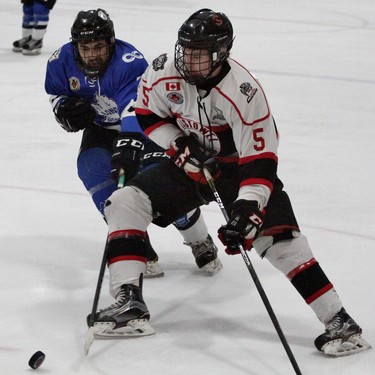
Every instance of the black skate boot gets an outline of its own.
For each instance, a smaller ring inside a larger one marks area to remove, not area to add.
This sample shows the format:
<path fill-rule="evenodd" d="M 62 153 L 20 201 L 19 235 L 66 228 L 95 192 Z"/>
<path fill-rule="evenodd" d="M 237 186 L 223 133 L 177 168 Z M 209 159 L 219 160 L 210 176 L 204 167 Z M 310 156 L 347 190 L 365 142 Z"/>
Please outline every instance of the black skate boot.
<path fill-rule="evenodd" d="M 28 36 L 15 41 L 13 44 L 13 49 L 12 47 L 13 52 L 22 52 L 23 47 L 31 40 L 31 36 Z"/>
<path fill-rule="evenodd" d="M 371 348 L 371 347 L 361 336 L 362 330 L 359 326 L 346 312 L 343 307 L 326 325 L 326 332 L 317 337 L 314 343 L 317 349 L 325 354 L 333 356 L 342 356 L 351 354 L 360 351 Z"/>
<path fill-rule="evenodd" d="M 25 55 L 40 55 L 41 53 L 41 49 L 43 46 L 43 41 L 42 39 L 38 40 L 32 39 L 26 43 L 22 48 L 22 54 Z"/>
<path fill-rule="evenodd" d="M 95 334 L 96 337 L 115 337 L 144 336 L 156 333 L 148 323 L 150 316 L 148 309 L 143 299 L 141 288 L 132 284 L 123 284 L 116 298 L 116 302 L 108 307 L 99 311 L 96 315 L 94 324 Z M 90 314 L 87 319 L 88 323 L 90 320 Z"/>
<path fill-rule="evenodd" d="M 207 274 L 212 275 L 216 274 L 223 267 L 221 262 L 217 255 L 218 250 L 212 239 L 209 234 L 207 238 L 202 244 L 196 245 L 188 245 L 192 248 L 192 252 L 195 258 L 196 263 L 199 268 L 205 270 Z"/>

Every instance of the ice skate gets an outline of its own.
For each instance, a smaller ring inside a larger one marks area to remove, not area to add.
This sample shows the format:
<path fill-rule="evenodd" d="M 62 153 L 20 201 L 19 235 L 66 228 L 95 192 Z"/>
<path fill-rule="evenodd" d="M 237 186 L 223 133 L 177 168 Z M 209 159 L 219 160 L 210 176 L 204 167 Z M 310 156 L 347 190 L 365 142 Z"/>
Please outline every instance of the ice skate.
<path fill-rule="evenodd" d="M 203 269 L 207 274 L 211 275 L 215 274 L 223 268 L 222 264 L 220 260 L 217 256 L 218 250 L 212 239 L 209 234 L 207 238 L 202 244 L 196 245 L 190 245 L 193 254 L 198 268 Z"/>
<path fill-rule="evenodd" d="M 124 284 L 116 298 L 116 302 L 108 307 L 99 311 L 96 315 L 94 325 L 94 335 L 98 338 L 114 338 L 135 337 L 151 335 L 155 333 L 153 329 L 149 324 L 150 315 L 147 307 L 143 299 L 141 288 L 138 287 L 132 284 Z M 90 314 L 87 319 L 90 321 Z"/>
<path fill-rule="evenodd" d="M 145 275 L 144 273 L 144 278 L 159 278 L 164 276 L 164 272 L 160 265 L 158 261 L 158 257 L 155 258 L 155 259 L 147 261 L 146 270 Z"/>
<path fill-rule="evenodd" d="M 23 47 L 31 40 L 31 36 L 27 36 L 29 37 L 24 37 L 20 39 L 13 42 L 13 49 L 12 47 L 13 52 L 22 52 Z"/>
<path fill-rule="evenodd" d="M 346 312 L 343 307 L 332 319 L 331 321 L 326 324 L 326 332 L 317 337 L 314 343 L 317 349 L 327 355 L 332 356 L 343 356 L 353 354 L 371 348 L 371 345 L 362 338 L 362 330 L 359 326 Z"/>
<path fill-rule="evenodd" d="M 41 49 L 43 46 L 43 41 L 41 38 L 40 40 L 30 39 L 22 48 L 22 54 L 25 55 L 40 55 L 41 53 Z"/>
<path fill-rule="evenodd" d="M 164 272 L 160 265 L 158 261 L 158 256 L 153 247 L 148 236 L 147 237 L 145 241 L 147 258 L 146 271 L 144 275 L 142 276 L 145 278 L 159 278 L 164 276 Z"/>

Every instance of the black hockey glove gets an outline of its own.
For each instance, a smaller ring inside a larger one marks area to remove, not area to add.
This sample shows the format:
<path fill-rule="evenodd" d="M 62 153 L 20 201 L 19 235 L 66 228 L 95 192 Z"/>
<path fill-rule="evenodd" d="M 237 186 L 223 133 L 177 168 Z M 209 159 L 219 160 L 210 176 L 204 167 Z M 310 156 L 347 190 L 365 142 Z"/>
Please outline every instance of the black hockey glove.
<path fill-rule="evenodd" d="M 176 139 L 173 143 L 172 147 L 166 152 L 178 167 L 182 168 L 189 177 L 195 181 L 204 184 L 208 184 L 203 172 L 203 167 L 207 167 L 215 180 L 219 175 L 218 165 L 215 159 L 214 159 L 212 151 L 203 148 L 194 136 L 184 136 Z"/>
<path fill-rule="evenodd" d="M 54 111 L 57 122 L 61 125 L 62 128 L 68 132 L 77 132 L 86 128 L 87 127 L 92 125 L 95 118 L 96 114 L 95 110 L 91 106 L 90 102 L 83 98 L 75 97 L 71 97 L 62 101 L 62 102 Z"/>
<path fill-rule="evenodd" d="M 142 165 L 142 161 L 144 146 L 144 137 L 139 133 L 119 133 L 119 134 L 113 143 L 113 153 L 111 161 L 112 168 L 111 171 L 111 177 L 117 181 L 120 174 L 120 170 L 124 169 L 125 180 L 128 181 L 140 172 Z"/>
<path fill-rule="evenodd" d="M 218 231 L 219 235 L 219 238 L 226 247 L 225 252 L 230 255 L 239 254 L 240 252 L 238 248 L 239 244 L 243 245 L 245 250 L 249 250 L 256 235 L 263 222 L 263 214 L 258 210 L 258 202 L 241 199 L 233 203 L 233 206 L 228 223 L 224 226 L 220 227 Z"/>

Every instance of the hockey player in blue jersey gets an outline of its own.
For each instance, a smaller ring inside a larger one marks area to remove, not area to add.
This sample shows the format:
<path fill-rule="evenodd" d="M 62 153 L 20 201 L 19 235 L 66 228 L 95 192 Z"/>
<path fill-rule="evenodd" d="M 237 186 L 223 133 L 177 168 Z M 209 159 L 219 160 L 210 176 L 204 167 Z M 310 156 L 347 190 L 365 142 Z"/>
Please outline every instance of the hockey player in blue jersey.
<path fill-rule="evenodd" d="M 13 52 L 22 52 L 23 55 L 39 55 L 43 46 L 43 38 L 46 32 L 49 20 L 49 15 L 50 11 L 54 6 L 57 0 L 21 0 L 23 13 L 22 24 L 22 38 L 13 42 Z"/>
<path fill-rule="evenodd" d="M 115 38 L 113 23 L 106 11 L 102 9 L 79 12 L 71 29 L 72 40 L 53 53 L 47 64 L 45 90 L 50 96 L 50 101 L 57 121 L 66 132 L 83 132 L 77 163 L 78 174 L 85 187 L 90 194 L 98 210 L 103 214 L 104 204 L 107 199 L 117 187 L 117 180 L 122 169 L 127 182 L 142 169 L 147 169 L 165 157 L 164 150 L 148 139 L 138 125 L 133 106 L 137 93 L 138 81 L 148 65 L 142 54 L 131 44 Z M 184 238 L 184 243 L 191 247 L 198 267 L 210 274 L 215 274 L 222 266 L 217 254 L 217 249 L 210 236 L 199 208 L 174 223 Z M 152 247 L 148 238 L 146 238 L 147 248 L 147 269 L 144 277 L 161 277 L 164 273 L 158 262 L 158 257 Z"/>

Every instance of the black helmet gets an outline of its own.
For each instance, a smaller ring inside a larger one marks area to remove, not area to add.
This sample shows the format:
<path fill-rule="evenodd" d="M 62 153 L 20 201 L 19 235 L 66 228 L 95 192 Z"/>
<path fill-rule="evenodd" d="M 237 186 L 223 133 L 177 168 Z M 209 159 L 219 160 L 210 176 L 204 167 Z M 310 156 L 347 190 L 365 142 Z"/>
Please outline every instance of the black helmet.
<path fill-rule="evenodd" d="M 227 58 L 232 47 L 233 41 L 233 30 L 232 25 L 228 18 L 224 13 L 216 12 L 206 8 L 198 11 L 193 14 L 183 23 L 178 32 L 178 39 L 175 48 L 175 67 L 187 82 L 193 84 L 199 84 L 210 78 L 215 69 L 221 65 Z M 211 61 L 211 65 L 208 72 L 205 71 L 200 74 L 192 74 L 187 68 L 185 58 L 185 48 L 196 50 L 207 50 L 210 56 Z"/>
<path fill-rule="evenodd" d="M 104 73 L 105 70 L 113 53 L 115 41 L 115 36 L 113 23 L 108 14 L 105 10 L 99 8 L 95 10 L 81 11 L 78 14 L 71 29 L 71 36 L 75 58 L 78 65 L 85 74 L 92 77 L 97 77 Z M 106 40 L 109 46 L 108 57 L 105 64 L 99 67 L 90 67 L 83 61 L 78 51 L 78 43 L 91 42 L 89 41 Z"/>

